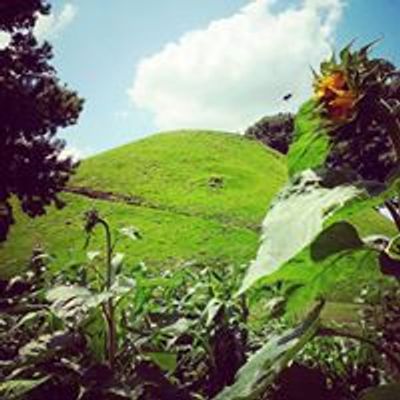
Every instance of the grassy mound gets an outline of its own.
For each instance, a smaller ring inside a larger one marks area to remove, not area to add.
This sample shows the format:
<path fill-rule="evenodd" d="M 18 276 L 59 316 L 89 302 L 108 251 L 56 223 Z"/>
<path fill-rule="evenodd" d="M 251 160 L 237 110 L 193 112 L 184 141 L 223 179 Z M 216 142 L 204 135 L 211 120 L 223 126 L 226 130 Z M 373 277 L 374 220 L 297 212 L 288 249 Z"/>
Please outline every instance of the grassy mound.
<path fill-rule="evenodd" d="M 17 224 L 13 227 L 8 241 L 1 245 L 0 254 L 1 275 L 9 275 L 17 271 L 29 257 L 34 244 L 41 244 L 54 258 L 54 264 L 57 268 L 80 261 L 85 255 L 82 216 L 85 210 L 95 207 L 108 220 L 115 231 L 125 226 L 133 225 L 141 231 L 144 239 L 134 243 L 125 237 L 118 241 L 118 249 L 126 254 L 128 263 L 135 263 L 141 260 L 152 266 L 172 265 L 190 259 L 208 262 L 224 261 L 242 263 L 254 257 L 258 242 L 258 228 L 269 202 L 286 177 L 285 165 L 278 154 L 263 147 L 258 143 L 233 134 L 211 132 L 181 131 L 156 135 L 93 157 L 84 161 L 70 185 L 121 194 L 139 199 L 142 203 L 127 204 L 126 200 L 114 201 L 95 199 L 68 193 L 63 196 L 68 205 L 62 210 L 50 210 L 47 216 L 31 220 L 17 212 Z M 92 240 L 89 249 L 94 250 L 101 246 L 101 231 Z"/>
<path fill-rule="evenodd" d="M 125 253 L 128 265 L 142 261 L 154 268 L 169 267 L 188 260 L 210 263 L 228 262 L 238 264 L 246 263 L 254 257 L 258 248 L 259 228 L 269 202 L 286 180 L 286 167 L 284 158 L 277 153 L 264 147 L 259 143 L 234 134 L 202 131 L 180 131 L 166 134 L 159 134 L 101 154 L 84 161 L 70 184 L 74 187 L 94 192 L 93 198 L 74 193 L 63 194 L 68 205 L 61 211 L 51 209 L 46 216 L 31 220 L 17 211 L 16 215 L 17 223 L 13 227 L 8 241 L 0 246 L 0 275 L 9 276 L 21 269 L 29 258 L 34 245 L 42 245 L 53 258 L 53 266 L 57 269 L 85 260 L 87 250 L 102 249 L 102 232 L 98 232 L 92 239 L 88 248 L 84 249 L 86 237 L 83 232 L 83 212 L 94 207 L 109 221 L 115 233 L 124 227 L 133 225 L 141 231 L 144 240 L 134 242 L 122 236 L 118 241 L 118 250 Z M 368 233 L 370 228 L 382 227 L 383 231 L 390 232 L 393 228 L 384 218 L 373 212 L 369 212 L 357 219 L 361 232 Z"/>

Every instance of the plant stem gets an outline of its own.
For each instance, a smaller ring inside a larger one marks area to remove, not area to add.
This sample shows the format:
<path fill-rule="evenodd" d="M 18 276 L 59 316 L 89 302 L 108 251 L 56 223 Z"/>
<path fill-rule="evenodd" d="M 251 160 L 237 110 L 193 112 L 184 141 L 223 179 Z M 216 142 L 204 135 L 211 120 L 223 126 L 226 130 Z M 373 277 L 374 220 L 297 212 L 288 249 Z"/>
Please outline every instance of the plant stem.
<path fill-rule="evenodd" d="M 108 324 L 108 359 L 111 370 L 114 366 L 115 360 L 115 355 L 117 351 L 117 338 L 116 333 L 115 314 L 115 310 L 113 300 L 109 299 L 107 303 L 108 311 L 109 315 Z"/>
<path fill-rule="evenodd" d="M 117 351 L 117 337 L 116 333 L 115 312 L 115 308 L 113 298 L 110 298 L 105 305 L 103 313 L 107 324 L 107 344 L 108 360 L 111 370 L 114 366 L 115 360 L 115 355 Z M 103 219 L 99 218 L 98 221 L 104 228 L 106 236 L 106 279 L 105 288 L 108 292 L 111 289 L 113 277 L 112 264 L 112 254 L 113 250 L 112 247 L 111 234 L 109 226 L 107 222 Z"/>
<path fill-rule="evenodd" d="M 111 234 L 109 226 L 107 222 L 103 219 L 99 218 L 98 221 L 104 228 L 106 236 L 106 288 L 108 291 L 111 287 L 112 283 L 112 267 L 111 263 L 112 259 L 112 251 Z"/>
<path fill-rule="evenodd" d="M 246 297 L 244 294 L 240 296 L 240 301 L 242 312 L 243 321 L 246 323 L 248 322 L 249 312 L 248 306 L 247 304 Z"/>
<path fill-rule="evenodd" d="M 317 335 L 322 336 L 337 336 L 351 339 L 359 341 L 367 344 L 373 347 L 378 353 L 385 354 L 400 373 L 400 359 L 385 348 L 379 344 L 372 340 L 359 335 L 348 332 L 340 331 L 336 329 L 322 327 L 317 331 Z"/>

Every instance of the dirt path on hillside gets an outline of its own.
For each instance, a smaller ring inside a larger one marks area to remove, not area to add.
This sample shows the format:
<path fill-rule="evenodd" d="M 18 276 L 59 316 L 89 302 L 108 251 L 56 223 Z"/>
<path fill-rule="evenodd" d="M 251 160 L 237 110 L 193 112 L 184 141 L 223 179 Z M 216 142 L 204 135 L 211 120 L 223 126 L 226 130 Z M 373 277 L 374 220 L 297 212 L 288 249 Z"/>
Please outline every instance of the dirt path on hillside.
<path fill-rule="evenodd" d="M 131 206 L 171 213 L 186 217 L 197 218 L 212 220 L 226 227 L 237 229 L 247 229 L 257 233 L 260 233 L 260 225 L 251 224 L 237 218 L 228 218 L 224 215 L 218 214 L 205 215 L 200 212 L 190 212 L 183 209 L 172 206 L 154 203 L 142 197 L 134 195 L 128 195 L 121 193 L 98 190 L 83 186 L 69 186 L 64 189 L 65 192 L 97 200 L 110 202 L 121 203 Z"/>

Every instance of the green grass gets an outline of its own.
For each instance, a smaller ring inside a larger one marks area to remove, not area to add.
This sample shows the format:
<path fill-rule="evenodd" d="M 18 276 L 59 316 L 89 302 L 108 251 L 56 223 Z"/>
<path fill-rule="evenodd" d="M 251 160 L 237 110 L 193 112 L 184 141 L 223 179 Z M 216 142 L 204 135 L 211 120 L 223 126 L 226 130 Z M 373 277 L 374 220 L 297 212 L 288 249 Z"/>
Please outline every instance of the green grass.
<path fill-rule="evenodd" d="M 149 208 L 89 199 L 78 195 L 68 194 L 63 195 L 68 205 L 62 211 L 50 209 L 46 216 L 31 220 L 17 210 L 16 215 L 17 222 L 13 227 L 8 241 L 0 246 L 0 275 L 9 276 L 23 269 L 34 245 L 41 244 L 53 257 L 53 268 L 58 269 L 84 259 L 87 250 L 83 248 L 85 241 L 82 216 L 85 211 L 94 207 L 109 221 L 115 233 L 124 226 L 134 225 L 143 233 L 143 240 L 133 242 L 124 236 L 118 241 L 117 250 L 126 254 L 127 265 L 143 261 L 153 268 L 169 268 L 193 259 L 207 263 L 217 264 L 223 262 L 238 264 L 248 263 L 255 255 L 258 247 L 259 233 L 258 229 L 270 201 L 286 180 L 286 163 L 282 156 L 256 142 L 234 134 L 216 132 L 181 131 L 159 134 L 101 154 L 84 161 L 71 183 L 95 189 L 142 197 L 157 208 Z M 377 226 L 387 234 L 395 233 L 392 225 L 377 213 L 370 211 L 355 219 L 363 234 L 372 233 Z M 97 231 L 88 249 L 93 250 L 102 248 L 101 231 Z M 210 186 L 210 181 L 216 178 L 222 180 L 222 187 L 216 188 Z"/>
<path fill-rule="evenodd" d="M 133 225 L 142 231 L 143 240 L 134 242 L 122 237 L 118 243 L 118 251 L 126 253 L 128 264 L 136 263 L 142 260 L 153 267 L 168 267 L 193 259 L 209 263 L 230 262 L 237 264 L 245 263 L 255 256 L 258 245 L 258 227 L 273 196 L 286 179 L 286 168 L 281 156 L 255 142 L 233 134 L 210 132 L 191 132 L 183 131 L 157 135 L 104 153 L 84 161 L 72 181 L 72 185 L 81 185 L 100 190 L 140 196 L 161 209 L 153 209 L 103 201 L 96 201 L 72 194 L 63 195 L 68 205 L 61 211 L 51 209 L 46 216 L 31 220 L 17 211 L 17 224 L 13 227 L 8 241 L 2 245 L 0 252 L 0 272 L 3 276 L 13 274 L 23 267 L 30 254 L 33 245 L 40 244 L 54 257 L 54 268 L 61 268 L 65 265 L 81 260 L 85 257 L 82 214 L 88 209 L 95 207 L 108 220 L 115 232 L 125 226 Z M 101 232 L 97 232 L 90 245 L 91 250 L 102 247 Z M 212 188 L 208 182 L 215 177 L 222 179 L 222 188 Z"/>
<path fill-rule="evenodd" d="M 267 203 L 286 179 L 286 169 L 279 154 L 262 146 L 258 143 L 234 134 L 211 132 L 180 131 L 155 135 L 147 139 L 124 146 L 88 160 L 82 165 L 74 183 L 119 192 L 141 196 L 150 201 L 163 205 L 213 218 L 228 219 L 236 218 L 248 223 L 258 224 L 263 217 Z M 209 178 L 219 177 L 223 179 L 223 187 L 221 190 L 209 188 Z"/>
<path fill-rule="evenodd" d="M 168 212 L 146 209 L 101 201 L 94 201 L 72 195 L 66 195 L 69 206 L 61 211 L 51 211 L 48 216 L 33 221 L 25 218 L 16 225 L 10 238 L 2 250 L 3 265 L 8 265 L 6 272 L 17 271 L 28 257 L 34 244 L 42 244 L 54 259 L 53 266 L 56 269 L 85 260 L 84 246 L 86 238 L 83 232 L 83 222 L 82 215 L 88 208 L 95 208 L 108 220 L 116 236 L 119 229 L 131 225 L 140 228 L 144 240 L 133 241 L 120 235 L 116 251 L 125 253 L 128 264 L 134 264 L 142 260 L 153 267 L 171 266 L 192 259 L 207 262 L 217 262 L 223 260 L 234 262 L 244 262 L 253 256 L 257 246 L 258 234 L 252 230 L 224 225 L 214 220 L 197 217 L 187 217 Z M 102 237 L 103 233 L 99 227 L 87 250 L 103 249 Z"/>

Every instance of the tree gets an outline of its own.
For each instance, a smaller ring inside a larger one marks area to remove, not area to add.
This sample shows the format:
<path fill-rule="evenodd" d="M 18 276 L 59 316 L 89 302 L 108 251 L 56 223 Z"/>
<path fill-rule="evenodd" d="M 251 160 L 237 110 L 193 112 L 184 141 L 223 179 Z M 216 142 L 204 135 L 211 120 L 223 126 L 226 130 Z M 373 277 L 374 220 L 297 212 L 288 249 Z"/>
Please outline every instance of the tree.
<path fill-rule="evenodd" d="M 33 28 L 39 15 L 47 15 L 50 11 L 50 5 L 44 0 L 0 0 L 0 30 L 10 35 L 10 43 L 0 51 L 0 150 L 0 242 L 6 239 L 10 226 L 14 221 L 12 196 L 17 197 L 23 211 L 32 218 L 44 214 L 47 206 L 53 204 L 59 208 L 65 204 L 57 195 L 64 187 L 78 164 L 70 158 L 60 156 L 66 142 L 56 137 L 57 130 L 76 123 L 84 102 L 77 94 L 59 81 L 55 69 L 49 62 L 52 57 L 52 46 L 46 42 L 40 44 L 34 35 Z"/>
<path fill-rule="evenodd" d="M 280 113 L 273 116 L 265 116 L 247 129 L 245 133 L 246 136 L 260 141 L 264 144 L 284 154 L 288 152 L 289 146 L 292 140 L 294 129 L 294 116 L 289 113 Z"/>

